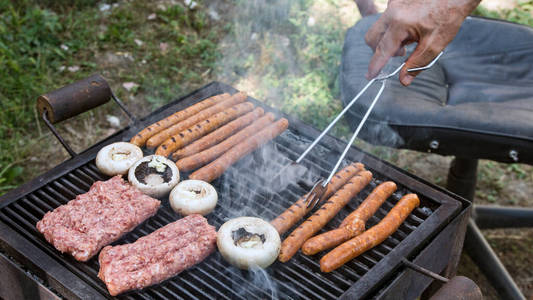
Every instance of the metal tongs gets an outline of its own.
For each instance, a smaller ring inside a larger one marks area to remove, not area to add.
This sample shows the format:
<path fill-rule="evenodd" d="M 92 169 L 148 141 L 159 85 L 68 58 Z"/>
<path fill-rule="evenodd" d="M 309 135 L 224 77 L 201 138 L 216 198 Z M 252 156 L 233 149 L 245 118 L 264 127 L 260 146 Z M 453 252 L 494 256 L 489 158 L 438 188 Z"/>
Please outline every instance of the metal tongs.
<path fill-rule="evenodd" d="M 374 82 L 381 82 L 381 87 L 372 102 L 355 131 L 333 169 L 330 173 L 327 179 L 322 178 L 317 181 L 306 197 L 305 202 L 308 208 L 314 208 L 317 204 L 321 202 L 321 198 L 324 194 L 327 186 L 338 169 L 341 163 L 363 126 L 385 88 L 386 80 L 397 74 L 404 66 L 405 62 L 391 73 L 378 76 L 370 80 L 363 88 L 350 102 L 307 148 L 298 158 L 296 161 L 288 163 L 273 177 L 275 178 L 285 171 L 289 167 L 299 164 L 305 157 L 316 145 L 323 137 L 366 91 Z M 429 64 L 423 67 L 413 68 L 407 70 L 408 72 L 421 71 L 431 68 L 442 55 L 444 52 L 440 52 L 438 56 L 432 60 Z"/>

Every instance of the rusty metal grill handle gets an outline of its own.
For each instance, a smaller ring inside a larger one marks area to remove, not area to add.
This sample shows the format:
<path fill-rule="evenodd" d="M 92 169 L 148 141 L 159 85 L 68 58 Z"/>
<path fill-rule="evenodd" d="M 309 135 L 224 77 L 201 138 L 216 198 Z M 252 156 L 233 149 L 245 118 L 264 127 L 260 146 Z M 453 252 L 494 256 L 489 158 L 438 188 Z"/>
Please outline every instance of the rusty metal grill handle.
<path fill-rule="evenodd" d="M 57 131 L 53 125 L 48 118 L 48 112 L 45 108 L 41 115 L 43 120 L 52 133 L 55 135 L 58 140 L 70 155 L 71 157 L 75 157 L 77 155 L 68 144 Z"/>
<path fill-rule="evenodd" d="M 121 100 L 117 97 L 116 96 L 112 90 L 111 92 L 111 96 L 112 98 L 121 109 L 125 112 L 128 117 L 133 123 L 137 123 L 137 119 L 136 118 L 132 113 L 128 111 L 126 107 Z"/>
<path fill-rule="evenodd" d="M 429 270 L 422 267 L 411 262 L 404 258 L 403 257 L 402 262 L 406 267 L 407 267 L 413 270 L 426 276 L 430 277 L 443 283 L 448 283 L 449 279 L 442 276 Z"/>
<path fill-rule="evenodd" d="M 127 109 L 120 99 L 114 94 L 106 80 L 100 74 L 94 74 L 87 78 L 78 81 L 38 97 L 36 105 L 40 115 L 47 126 L 71 156 L 72 157 L 77 155 L 68 144 L 59 134 L 53 124 L 63 121 L 108 102 L 112 98 L 133 123 L 137 123 L 136 118 Z"/>

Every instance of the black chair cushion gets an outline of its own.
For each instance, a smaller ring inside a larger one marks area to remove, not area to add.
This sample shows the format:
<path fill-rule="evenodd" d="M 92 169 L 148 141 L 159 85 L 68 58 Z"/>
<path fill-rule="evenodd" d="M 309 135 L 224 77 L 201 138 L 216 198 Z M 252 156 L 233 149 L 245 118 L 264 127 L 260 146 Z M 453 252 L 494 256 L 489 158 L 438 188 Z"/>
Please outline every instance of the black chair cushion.
<path fill-rule="evenodd" d="M 473 17 L 468 17 L 455 39 L 445 50 L 444 54 L 432 68 L 421 73 L 409 87 L 403 87 L 396 76 L 388 80 L 383 94 L 369 118 L 360 136 L 371 143 L 456 156 L 475 158 L 484 158 L 507 162 L 513 162 L 510 152 L 514 150 L 520 162 L 533 164 L 533 28 L 507 22 Z M 343 51 L 340 78 L 342 101 L 346 106 L 368 81 L 364 77 L 373 52 L 364 42 L 364 35 L 380 15 L 374 15 L 362 19 L 347 32 Z M 376 83 L 354 106 L 348 113 L 352 128 L 356 126 L 380 87 Z M 407 57 L 396 57 L 391 60 L 383 72 L 390 72 L 400 65 Z M 407 52 L 414 50 L 412 45 Z"/>

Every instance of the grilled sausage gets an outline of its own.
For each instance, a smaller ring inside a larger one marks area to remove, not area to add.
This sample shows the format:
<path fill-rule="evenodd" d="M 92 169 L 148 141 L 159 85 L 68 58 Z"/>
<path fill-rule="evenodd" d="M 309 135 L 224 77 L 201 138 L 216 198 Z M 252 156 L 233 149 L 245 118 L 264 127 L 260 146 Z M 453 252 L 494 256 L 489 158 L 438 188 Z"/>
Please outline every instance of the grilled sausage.
<path fill-rule="evenodd" d="M 246 127 L 227 139 L 220 143 L 199 153 L 193 155 L 179 160 L 176 163 L 179 170 L 186 172 L 202 166 L 212 161 L 237 144 L 249 138 L 263 128 L 272 123 L 275 117 L 272 113 L 268 113 L 250 125 Z"/>
<path fill-rule="evenodd" d="M 339 227 L 349 227 L 355 223 L 359 219 L 366 223 L 375 213 L 379 208 L 386 200 L 389 197 L 397 190 L 397 186 L 394 182 L 390 181 L 386 181 L 377 186 L 365 200 L 361 203 L 357 209 L 346 217 L 341 223 Z"/>
<path fill-rule="evenodd" d="M 210 182 L 217 178 L 230 166 L 241 158 L 250 153 L 265 143 L 279 135 L 288 128 L 288 119 L 282 118 L 263 129 L 248 139 L 236 145 L 210 164 L 192 173 L 189 177 L 191 179 L 204 180 L 202 181 Z"/>
<path fill-rule="evenodd" d="M 342 266 L 342 265 L 381 243 L 396 231 L 412 211 L 415 208 L 419 205 L 420 201 L 416 194 L 407 194 L 402 198 L 380 222 L 360 235 L 353 238 L 337 247 L 325 255 L 320 261 L 320 267 L 322 272 L 330 272 Z"/>
<path fill-rule="evenodd" d="M 242 92 L 239 92 L 224 100 L 219 103 L 205 109 L 196 114 L 193 115 L 188 118 L 165 129 L 153 136 L 147 140 L 146 145 L 149 148 L 155 148 L 168 139 L 172 136 L 177 134 L 217 113 L 222 111 L 230 107 L 245 101 L 247 97 L 246 93 Z"/>
<path fill-rule="evenodd" d="M 186 119 L 193 115 L 198 113 L 203 110 L 216 104 L 230 97 L 230 95 L 226 93 L 222 94 L 213 96 L 195 104 L 173 114 L 164 119 L 150 125 L 131 138 L 130 143 L 134 144 L 140 147 L 144 146 L 147 140 L 154 135 L 173 125 Z"/>
<path fill-rule="evenodd" d="M 369 218 L 373 215 L 392 193 L 396 192 L 396 183 L 389 181 L 387 181 L 376 187 L 372 192 L 359 206 L 359 207 L 346 217 L 338 228 L 313 237 L 306 241 L 302 247 L 302 252 L 307 255 L 313 255 L 319 252 L 335 247 L 344 242 L 362 233 L 365 229 L 365 224 Z"/>
<path fill-rule="evenodd" d="M 255 120 L 259 118 L 264 115 L 264 110 L 259 107 L 243 116 L 240 117 L 234 120 L 192 143 L 183 148 L 178 150 L 172 154 L 173 160 L 177 160 L 194 154 L 204 150 L 223 141 L 225 139 L 244 127 L 250 124 Z"/>
<path fill-rule="evenodd" d="M 317 232 L 331 220 L 342 208 L 372 180 L 372 173 L 368 171 L 362 171 L 351 178 L 345 185 L 323 204 L 321 208 L 311 216 L 291 233 L 282 243 L 278 259 L 282 262 L 288 261 L 299 250 L 303 243 Z"/>
<path fill-rule="evenodd" d="M 200 137 L 214 130 L 239 116 L 252 110 L 253 110 L 254 106 L 251 102 L 246 102 L 234 106 L 215 114 L 201 122 L 171 137 L 160 145 L 157 149 L 155 153 L 162 156 L 166 157 L 176 150 L 181 148 Z"/>
<path fill-rule="evenodd" d="M 304 201 L 308 194 L 301 197 L 292 205 L 280 215 L 270 222 L 276 229 L 280 235 L 284 234 L 288 230 L 303 218 L 311 209 L 311 207 L 308 208 Z M 347 182 L 351 178 L 356 174 L 364 169 L 364 165 L 360 163 L 352 163 L 336 173 L 329 183 L 328 183 L 326 191 L 322 197 L 322 199 L 327 199 Z"/>

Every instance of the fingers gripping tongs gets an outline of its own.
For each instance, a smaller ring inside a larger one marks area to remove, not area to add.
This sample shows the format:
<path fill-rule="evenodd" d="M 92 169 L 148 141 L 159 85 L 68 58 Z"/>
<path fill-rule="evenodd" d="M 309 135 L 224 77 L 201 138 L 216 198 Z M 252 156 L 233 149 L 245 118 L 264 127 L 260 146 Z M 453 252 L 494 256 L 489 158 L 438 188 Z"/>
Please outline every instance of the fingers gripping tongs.
<path fill-rule="evenodd" d="M 371 103 L 369 107 L 338 160 L 336 164 L 330 173 L 327 179 L 321 178 L 315 183 L 312 189 L 308 194 L 305 200 L 306 206 L 312 208 L 321 202 L 321 197 L 325 192 L 328 184 L 338 169 L 341 163 L 363 126 L 385 88 L 386 80 L 394 76 L 404 67 L 405 62 L 390 74 L 382 74 L 370 80 L 363 88 L 321 133 L 307 148 L 294 162 L 291 162 L 284 166 L 274 177 L 274 178 L 280 175 L 289 167 L 299 164 L 324 136 L 366 91 L 374 82 L 381 82 L 381 87 Z M 412 72 L 425 70 L 431 68 L 442 55 L 442 51 L 437 57 L 432 60 L 429 64 L 423 67 L 408 69 L 407 72 Z"/>

